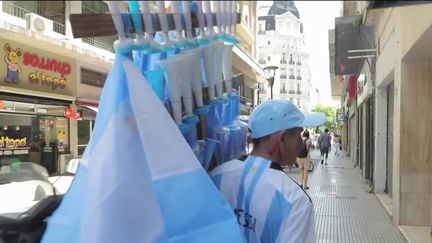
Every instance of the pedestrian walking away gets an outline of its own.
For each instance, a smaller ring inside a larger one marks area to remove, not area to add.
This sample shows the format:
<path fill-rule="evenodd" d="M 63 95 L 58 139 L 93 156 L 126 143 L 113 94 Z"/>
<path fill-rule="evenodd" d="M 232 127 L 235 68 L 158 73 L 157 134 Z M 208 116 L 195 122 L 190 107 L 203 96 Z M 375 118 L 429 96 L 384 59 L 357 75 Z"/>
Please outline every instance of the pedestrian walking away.
<path fill-rule="evenodd" d="M 322 134 L 319 139 L 318 142 L 320 148 L 321 154 L 321 164 L 323 164 L 327 165 L 328 153 L 330 152 L 331 144 L 331 138 L 330 134 L 328 134 L 329 131 L 326 127 L 325 131 L 326 132 Z"/>
<path fill-rule="evenodd" d="M 244 162 L 239 160 L 232 160 L 217 167 L 211 172 L 211 176 L 216 186 L 225 197 L 235 212 L 239 224 L 248 242 L 261 242 L 265 243 L 278 242 L 290 243 L 307 242 L 316 242 L 314 212 L 312 201 L 302 188 L 283 171 L 281 167 L 295 163 L 302 142 L 301 137 L 302 127 L 309 127 L 324 123 L 326 117 L 309 114 L 303 114 L 292 102 L 285 100 L 272 100 L 263 103 L 250 115 L 249 126 L 253 140 L 253 150 Z"/>

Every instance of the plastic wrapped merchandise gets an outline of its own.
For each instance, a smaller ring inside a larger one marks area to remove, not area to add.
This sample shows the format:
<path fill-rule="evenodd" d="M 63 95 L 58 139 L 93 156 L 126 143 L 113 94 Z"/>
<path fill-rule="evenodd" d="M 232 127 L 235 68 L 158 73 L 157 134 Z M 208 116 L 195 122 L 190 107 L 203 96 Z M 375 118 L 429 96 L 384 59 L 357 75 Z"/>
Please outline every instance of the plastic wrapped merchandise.
<path fill-rule="evenodd" d="M 239 119 L 237 119 L 236 122 L 238 126 L 239 126 L 241 131 L 240 132 L 238 147 L 238 153 L 236 157 L 236 158 L 240 158 L 239 157 L 247 154 L 247 145 L 248 127 L 248 123 L 245 122 Z"/>
<path fill-rule="evenodd" d="M 216 145 L 215 155 L 215 159 L 218 166 L 219 165 L 229 160 L 228 157 L 229 146 L 230 134 L 230 129 L 227 127 L 223 126 L 219 126 L 215 128 L 214 127 L 214 131 L 215 139 L 219 141 L 219 144 Z"/>
<path fill-rule="evenodd" d="M 229 105 L 229 111 L 230 109 L 229 116 L 229 122 L 231 123 L 235 121 L 239 115 L 240 113 L 240 96 L 237 90 L 236 92 L 232 92 L 229 96 L 228 94 L 228 99 L 230 100 Z"/>
<path fill-rule="evenodd" d="M 227 126 L 229 128 L 230 132 L 230 137 L 229 137 L 227 149 L 226 154 L 226 159 L 227 161 L 238 158 L 239 157 L 240 149 L 240 145 L 239 145 L 241 138 L 241 129 L 236 122 L 233 123 Z"/>
<path fill-rule="evenodd" d="M 194 153 L 196 157 L 203 167 L 204 167 L 204 162 L 206 151 L 206 141 L 204 140 L 197 140 L 195 144 L 191 144 L 191 148 Z"/>

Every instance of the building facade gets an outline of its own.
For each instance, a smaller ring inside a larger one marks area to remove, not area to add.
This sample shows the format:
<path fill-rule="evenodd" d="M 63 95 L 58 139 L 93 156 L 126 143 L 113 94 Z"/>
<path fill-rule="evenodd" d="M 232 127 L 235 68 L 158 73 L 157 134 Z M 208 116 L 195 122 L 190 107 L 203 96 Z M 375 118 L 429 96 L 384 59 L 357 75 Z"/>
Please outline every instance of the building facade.
<path fill-rule="evenodd" d="M 345 21 L 336 22 L 336 43 L 344 43 L 345 36 L 338 36 L 338 28 L 343 29 L 348 20 L 357 18 L 359 22 L 352 25 L 356 28 L 365 28 L 369 42 L 367 48 L 358 45 L 347 46 L 346 50 L 363 50 L 351 56 L 360 56 L 358 64 L 340 61 L 346 54 L 336 51 L 336 70 L 341 67 L 346 70 L 354 67 L 355 71 L 347 73 L 332 81 L 332 87 L 342 80 L 341 98 L 345 117 L 344 134 L 345 148 L 354 164 L 358 166 L 369 183 L 371 189 L 377 196 L 408 240 L 412 240 L 409 236 L 423 234 L 418 239 L 430 239 L 432 231 L 432 158 L 430 150 L 432 146 L 430 132 L 432 128 L 430 108 L 432 101 L 430 94 L 432 90 L 431 73 L 432 53 L 427 43 L 432 43 L 432 20 L 431 16 L 432 4 L 426 3 L 392 2 L 392 3 L 357 1 L 359 2 L 344 2 L 343 17 Z"/>
<path fill-rule="evenodd" d="M 259 64 L 263 67 L 274 66 L 278 67 L 275 73 L 273 89 L 273 99 L 286 99 L 290 100 L 302 110 L 306 112 L 313 108 L 309 104 L 311 93 L 311 76 L 309 64 L 309 54 L 305 52 L 305 42 L 303 28 L 304 28 L 297 9 L 292 1 L 258 1 L 257 44 L 257 59 Z M 271 87 L 265 83 L 261 83 L 259 87 L 259 96 L 258 103 L 271 99 Z"/>
<path fill-rule="evenodd" d="M 40 163 L 47 168 L 50 173 L 63 173 L 65 163 L 72 158 L 80 157 L 89 141 L 101 90 L 114 59 L 114 55 L 109 44 L 105 43 L 105 49 L 101 48 L 98 41 L 87 39 L 73 39 L 69 18 L 72 13 L 84 13 L 90 9 L 98 13 L 106 12 L 107 8 L 105 4 L 101 2 L 97 3 L 72 1 L 0 1 L 0 43 L 4 56 L 0 70 L 0 124 L 2 128 L 0 132 L 0 161 L 5 162 L 15 159 Z"/>

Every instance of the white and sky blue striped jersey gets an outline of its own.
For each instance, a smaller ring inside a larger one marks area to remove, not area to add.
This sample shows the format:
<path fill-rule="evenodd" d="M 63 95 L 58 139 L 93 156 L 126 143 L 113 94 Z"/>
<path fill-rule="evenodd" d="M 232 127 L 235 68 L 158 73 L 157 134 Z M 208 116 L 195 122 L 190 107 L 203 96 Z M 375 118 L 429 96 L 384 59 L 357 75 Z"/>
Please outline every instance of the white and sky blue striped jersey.
<path fill-rule="evenodd" d="M 216 186 L 225 197 L 235 211 L 239 225 L 249 243 L 268 243 L 272 242 L 291 243 L 311 243 L 316 242 L 315 229 L 314 211 L 312 202 L 308 195 L 302 190 L 300 186 L 281 170 L 270 168 L 272 162 L 263 158 L 254 156 L 249 156 L 244 162 L 239 160 L 234 160 L 224 163 L 216 168 L 211 172 L 211 176 Z"/>

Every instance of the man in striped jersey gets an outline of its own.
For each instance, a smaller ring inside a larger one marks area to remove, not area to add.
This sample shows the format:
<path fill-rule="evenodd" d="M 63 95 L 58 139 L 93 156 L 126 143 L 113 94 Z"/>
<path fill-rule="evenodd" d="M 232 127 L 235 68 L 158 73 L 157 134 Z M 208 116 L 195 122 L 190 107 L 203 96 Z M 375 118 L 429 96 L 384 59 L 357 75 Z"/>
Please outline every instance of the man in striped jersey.
<path fill-rule="evenodd" d="M 294 104 L 286 100 L 271 100 L 260 105 L 250 117 L 249 126 L 252 134 L 254 149 L 245 161 L 233 160 L 220 165 L 210 173 L 215 184 L 230 204 L 237 216 L 238 222 L 248 242 L 280 242 L 287 243 L 316 242 L 315 232 L 314 211 L 312 201 L 299 185 L 283 172 L 282 166 L 294 163 L 302 142 L 301 135 L 303 128 L 322 124 L 326 119 L 325 115 L 321 114 L 308 115 L 302 114 Z"/>

